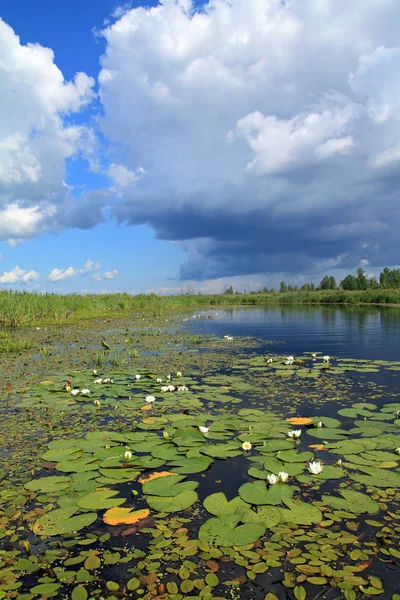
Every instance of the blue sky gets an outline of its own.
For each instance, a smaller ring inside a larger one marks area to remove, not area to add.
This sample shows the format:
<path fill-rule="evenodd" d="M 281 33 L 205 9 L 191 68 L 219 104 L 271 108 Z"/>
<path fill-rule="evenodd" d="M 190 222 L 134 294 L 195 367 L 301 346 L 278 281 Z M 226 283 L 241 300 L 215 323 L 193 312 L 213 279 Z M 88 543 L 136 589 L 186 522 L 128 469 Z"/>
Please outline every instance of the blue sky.
<path fill-rule="evenodd" d="M 212 0 L 200 3 L 185 0 L 120 3 L 108 0 L 59 2 L 15 0 L 3 2 L 0 11 L 0 154 L 0 286 L 64 292 L 111 291 L 175 293 L 189 290 L 220 291 L 232 283 L 238 290 L 278 285 L 281 278 L 300 284 L 328 272 L 339 277 L 361 265 L 371 274 L 400 262 L 398 236 L 400 221 L 397 194 L 400 160 L 400 85 L 396 74 L 400 66 L 400 49 L 396 24 L 400 17 L 398 0 L 378 6 L 375 0 L 326 0 L 320 3 L 272 0 Z"/>

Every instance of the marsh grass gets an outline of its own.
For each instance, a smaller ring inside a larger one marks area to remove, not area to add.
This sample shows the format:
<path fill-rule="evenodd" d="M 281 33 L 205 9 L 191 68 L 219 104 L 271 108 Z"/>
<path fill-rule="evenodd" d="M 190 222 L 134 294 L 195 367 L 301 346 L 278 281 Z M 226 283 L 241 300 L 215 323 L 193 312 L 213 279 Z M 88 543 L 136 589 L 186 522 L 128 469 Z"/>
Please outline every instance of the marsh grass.
<path fill-rule="evenodd" d="M 32 349 L 36 347 L 36 344 L 32 343 L 30 340 L 13 338 L 9 333 L 5 332 L 0 332 L 0 353 L 4 353 L 19 352 Z"/>
<path fill-rule="evenodd" d="M 202 295 L 158 296 L 154 294 L 132 296 L 128 294 L 92 295 L 83 295 L 71 294 L 67 295 L 47 294 L 0 290 L 0 326 L 14 328 L 24 325 L 75 323 L 83 319 L 118 317 L 134 311 L 145 311 L 149 316 L 166 317 L 173 311 L 200 309 L 207 309 L 219 306 L 255 306 L 275 304 L 400 304 L 400 290 L 332 291 L 273 293 L 265 293 Z"/>

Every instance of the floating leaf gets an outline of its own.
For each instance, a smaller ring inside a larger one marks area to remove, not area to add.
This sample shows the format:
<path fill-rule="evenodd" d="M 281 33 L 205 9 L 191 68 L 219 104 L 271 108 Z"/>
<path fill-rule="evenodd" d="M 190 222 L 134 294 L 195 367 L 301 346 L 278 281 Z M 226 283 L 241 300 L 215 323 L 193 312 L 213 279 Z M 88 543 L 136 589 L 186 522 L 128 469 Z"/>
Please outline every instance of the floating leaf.
<path fill-rule="evenodd" d="M 119 506 L 125 502 L 125 498 L 114 498 L 118 494 L 117 490 L 102 489 L 104 490 L 99 490 L 82 497 L 83 498 L 78 499 L 77 504 L 80 508 L 91 510 L 95 510 L 106 509 L 114 507 Z"/>
<path fill-rule="evenodd" d="M 151 508 L 159 512 L 178 512 L 188 508 L 198 500 L 198 496 L 196 492 L 191 490 L 186 490 L 175 496 L 164 496 L 166 497 L 150 496 L 146 497 L 148 503 Z M 196 482 L 187 482 L 190 483 L 198 483 Z"/>
<path fill-rule="evenodd" d="M 35 534 L 49 537 L 57 535 L 72 533 L 76 531 L 79 531 L 92 524 L 97 518 L 97 513 L 85 513 L 80 515 L 74 516 L 75 510 L 74 508 L 59 508 L 51 511 L 41 516 L 34 524 L 32 528 Z"/>
<path fill-rule="evenodd" d="M 148 517 L 151 512 L 147 509 L 143 509 L 135 511 L 129 508 L 119 507 L 115 507 L 110 509 L 103 515 L 103 519 L 106 524 L 115 526 L 124 524 L 125 525 L 138 523 L 140 521 Z"/>

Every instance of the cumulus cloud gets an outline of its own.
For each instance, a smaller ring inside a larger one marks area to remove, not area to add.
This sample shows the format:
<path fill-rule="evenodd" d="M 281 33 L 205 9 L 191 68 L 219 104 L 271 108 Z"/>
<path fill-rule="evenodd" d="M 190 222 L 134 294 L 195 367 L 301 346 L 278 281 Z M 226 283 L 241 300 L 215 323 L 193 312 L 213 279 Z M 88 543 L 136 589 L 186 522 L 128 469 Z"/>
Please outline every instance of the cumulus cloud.
<path fill-rule="evenodd" d="M 93 274 L 91 278 L 94 281 L 109 280 L 113 279 L 119 275 L 119 271 L 116 269 L 111 270 L 113 271 L 107 271 L 102 274 L 98 273 Z"/>
<path fill-rule="evenodd" d="M 62 229 L 71 226 L 80 227 L 85 205 L 81 207 L 81 214 L 75 214 L 73 222 L 63 221 L 62 214 L 69 212 L 68 205 L 72 201 L 69 187 L 65 184 L 67 159 L 81 157 L 94 162 L 96 139 L 91 127 L 85 124 L 72 124 L 71 120 L 74 115 L 90 104 L 94 97 L 93 88 L 94 80 L 83 73 L 77 73 L 73 81 L 66 81 L 62 73 L 55 63 L 53 51 L 38 44 L 22 44 L 13 29 L 0 19 L 0 241 L 18 241 L 30 238 L 46 230 Z M 98 214 L 97 222 L 102 219 Z"/>
<path fill-rule="evenodd" d="M 49 274 L 46 278 L 46 280 L 54 283 L 68 279 L 79 275 L 84 276 L 93 270 L 97 270 L 100 269 L 100 264 L 91 260 L 92 259 L 87 259 L 82 269 L 76 269 L 71 266 L 65 269 L 54 268 Z"/>
<path fill-rule="evenodd" d="M 18 265 L 10 271 L 3 273 L 0 277 L 0 284 L 13 284 L 20 283 L 25 284 L 39 279 L 39 274 L 34 270 L 28 270 L 20 269 Z"/>
<path fill-rule="evenodd" d="M 266 272 L 305 272 L 342 256 L 341 268 L 353 267 L 364 257 L 367 241 L 369 264 L 400 263 L 400 249 L 397 242 L 400 217 L 397 200 L 400 124 L 400 82 L 394 75 L 400 67 L 397 27 L 400 17 L 400 5 L 397 0 L 324 0 L 318 3 L 272 0 L 211 0 L 198 10 L 190 0 L 165 0 L 155 7 L 124 10 L 118 20 L 103 31 L 107 44 L 99 80 L 99 95 L 104 107 L 101 129 L 118 150 L 108 175 L 125 188 L 112 212 L 121 223 L 151 225 L 159 238 L 180 242 L 188 251 L 188 259 L 179 272 L 181 279 L 198 280 Z M 146 171 L 146 176 L 137 178 L 138 168 Z"/>

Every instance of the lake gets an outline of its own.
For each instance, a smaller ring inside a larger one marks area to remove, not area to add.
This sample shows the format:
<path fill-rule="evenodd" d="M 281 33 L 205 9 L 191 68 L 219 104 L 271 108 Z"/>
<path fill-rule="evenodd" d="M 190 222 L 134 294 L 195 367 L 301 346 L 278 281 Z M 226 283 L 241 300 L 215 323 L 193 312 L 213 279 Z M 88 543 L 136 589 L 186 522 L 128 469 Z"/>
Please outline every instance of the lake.
<path fill-rule="evenodd" d="M 202 318 L 190 321 L 190 327 L 200 333 L 239 336 L 250 336 L 278 342 L 273 351 L 291 354 L 299 354 L 307 351 L 320 352 L 333 356 L 371 359 L 400 360 L 400 309 L 376 306 L 360 307 L 267 306 L 262 308 L 237 308 L 195 313 Z"/>

